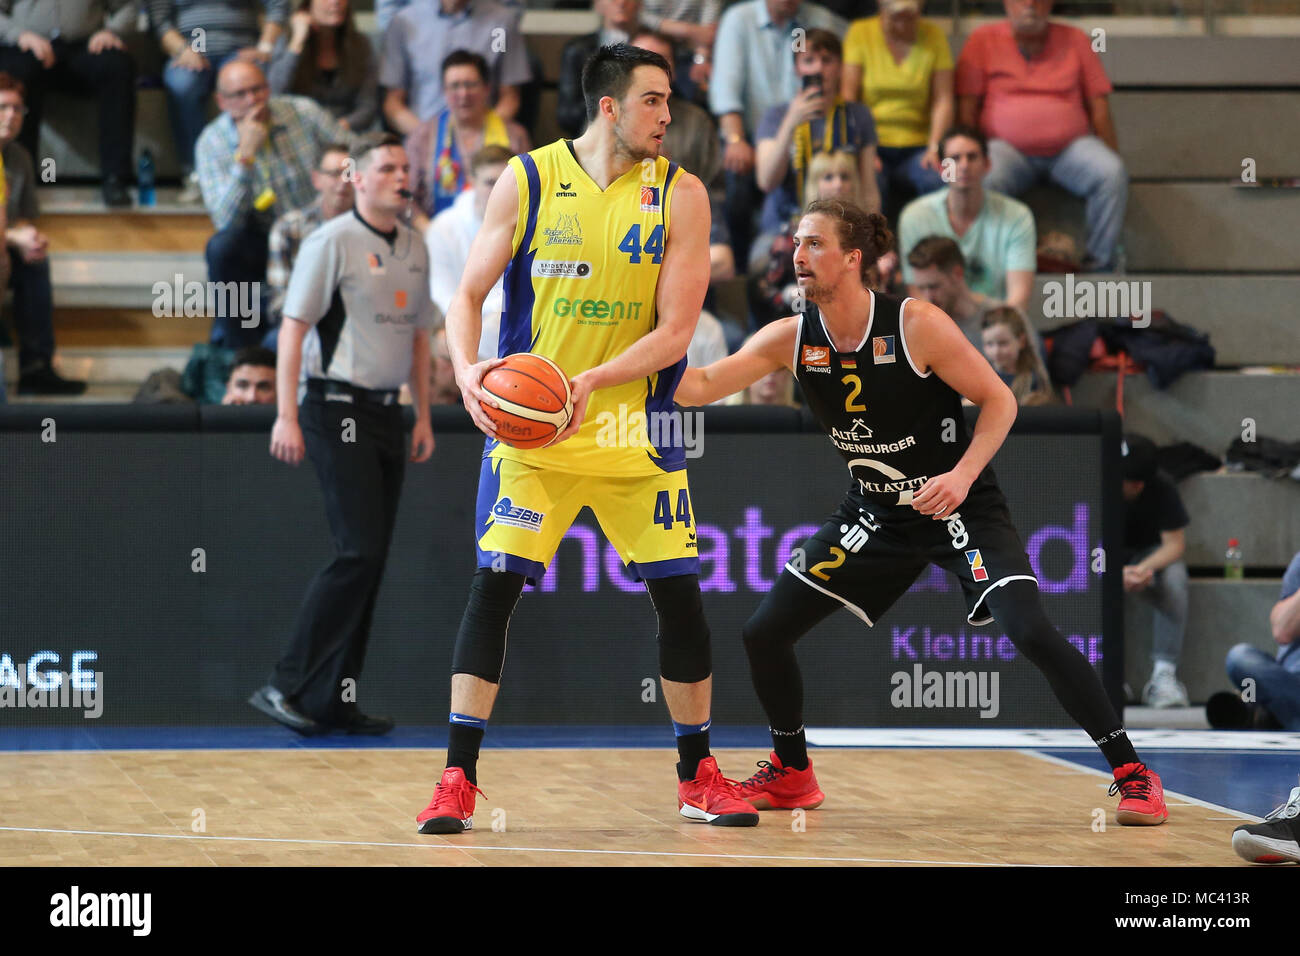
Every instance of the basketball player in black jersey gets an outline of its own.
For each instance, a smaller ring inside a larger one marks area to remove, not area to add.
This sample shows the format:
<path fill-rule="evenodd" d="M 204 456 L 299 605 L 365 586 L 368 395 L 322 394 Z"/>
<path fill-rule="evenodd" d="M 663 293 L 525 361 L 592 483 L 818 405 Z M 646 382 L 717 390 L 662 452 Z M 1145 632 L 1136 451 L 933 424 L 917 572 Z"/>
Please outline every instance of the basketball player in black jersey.
<path fill-rule="evenodd" d="M 1093 669 L 1051 624 L 1042 607 L 1033 570 L 988 463 L 1007 436 L 1018 409 L 1013 395 L 949 316 L 929 303 L 875 293 L 868 288 L 868 267 L 893 246 L 884 218 L 835 199 L 810 204 L 795 236 L 795 275 L 809 307 L 761 329 L 738 353 L 704 368 L 687 370 L 675 396 L 679 404 L 699 406 L 732 394 L 780 367 L 791 367 L 811 410 L 848 464 L 853 484 L 831 521 L 803 544 L 801 567 L 788 565 L 743 630 L 755 688 L 770 721 L 775 752 L 740 789 L 756 808 L 813 808 L 824 800 L 807 754 L 802 712 L 802 682 L 793 646 L 813 626 L 842 606 L 872 626 L 932 561 L 960 578 L 972 626 L 997 621 L 1021 653 L 1041 670 L 1068 714 L 1088 732 L 1113 767 L 1120 824 L 1161 824 L 1168 816 L 1159 777 L 1140 762 Z M 962 395 L 981 408 L 974 430 L 968 435 L 961 407 Z"/>

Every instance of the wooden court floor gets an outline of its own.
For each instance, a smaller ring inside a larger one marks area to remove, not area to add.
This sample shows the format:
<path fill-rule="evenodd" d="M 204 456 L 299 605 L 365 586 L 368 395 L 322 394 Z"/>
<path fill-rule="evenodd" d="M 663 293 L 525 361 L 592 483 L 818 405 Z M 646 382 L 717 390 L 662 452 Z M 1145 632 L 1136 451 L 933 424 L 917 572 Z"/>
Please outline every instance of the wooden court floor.
<path fill-rule="evenodd" d="M 479 779 L 488 797 L 479 797 L 473 832 L 451 837 L 418 835 L 413 818 L 426 804 L 443 766 L 441 751 L 380 749 L 292 750 L 32 752 L 0 754 L 0 866 L 328 866 L 332 865 L 469 866 L 1084 865 L 1243 865 L 1230 848 L 1230 832 L 1242 819 L 1170 794 L 1171 819 L 1164 827 L 1134 828 L 1114 824 L 1115 799 L 1106 795 L 1108 780 L 1091 771 L 1017 750 L 814 750 L 814 762 L 827 802 L 801 816 L 787 811 L 765 811 L 758 828 L 721 828 L 688 822 L 676 814 L 674 752 L 650 750 L 487 750 L 479 763 Z M 716 751 L 725 774 L 746 777 L 761 754 L 750 751 Z"/>

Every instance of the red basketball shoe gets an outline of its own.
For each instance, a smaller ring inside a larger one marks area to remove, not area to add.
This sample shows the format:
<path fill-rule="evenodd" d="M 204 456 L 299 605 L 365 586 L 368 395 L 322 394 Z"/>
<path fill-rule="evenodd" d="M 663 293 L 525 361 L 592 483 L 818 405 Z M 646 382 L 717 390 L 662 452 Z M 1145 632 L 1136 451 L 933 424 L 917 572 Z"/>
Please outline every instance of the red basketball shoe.
<path fill-rule="evenodd" d="M 1168 812 L 1163 796 L 1163 789 L 1159 776 L 1141 763 L 1130 763 L 1112 770 L 1115 781 L 1108 790 L 1110 796 L 1120 793 L 1121 797 L 1116 816 L 1117 821 L 1124 825 L 1160 825 L 1168 819 Z"/>
<path fill-rule="evenodd" d="M 736 782 L 723 776 L 714 757 L 710 756 L 698 764 L 696 776 L 692 781 L 679 782 L 679 811 L 682 816 L 693 821 L 706 822 L 716 826 L 757 826 L 760 817 L 751 806 L 738 795 Z"/>
<path fill-rule="evenodd" d="M 815 809 L 824 801 L 825 795 L 819 788 L 810 760 L 807 769 L 799 770 L 784 767 L 776 754 L 770 753 L 771 760 L 757 762 L 759 770 L 747 780 L 739 785 L 739 794 L 757 809 Z"/>
<path fill-rule="evenodd" d="M 484 795 L 481 790 L 468 782 L 463 770 L 458 767 L 447 767 L 428 807 L 417 816 L 418 832 L 422 834 L 441 834 L 460 833 L 472 829 L 475 794 Z"/>

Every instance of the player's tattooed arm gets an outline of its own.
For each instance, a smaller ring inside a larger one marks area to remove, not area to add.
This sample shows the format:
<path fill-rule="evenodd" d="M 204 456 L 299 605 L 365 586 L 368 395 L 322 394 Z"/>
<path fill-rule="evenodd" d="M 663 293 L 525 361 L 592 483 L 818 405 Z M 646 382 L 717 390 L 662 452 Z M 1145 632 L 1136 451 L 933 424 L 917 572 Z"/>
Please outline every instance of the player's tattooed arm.
<path fill-rule="evenodd" d="M 790 316 L 769 324 L 758 331 L 736 353 L 702 368 L 687 368 L 675 394 L 676 402 L 682 406 L 711 404 L 735 393 L 752 384 L 778 368 L 791 366 L 797 329 L 798 317 Z"/>
<path fill-rule="evenodd" d="M 908 301 L 902 320 L 908 356 L 920 372 L 930 371 L 981 409 L 969 447 L 952 471 L 930 478 L 913 499 L 912 505 L 918 512 L 940 518 L 959 509 L 975 479 L 988 464 L 1005 439 L 1017 414 L 1016 399 L 985 358 L 978 352 L 948 315 L 929 303 L 914 299 Z"/>

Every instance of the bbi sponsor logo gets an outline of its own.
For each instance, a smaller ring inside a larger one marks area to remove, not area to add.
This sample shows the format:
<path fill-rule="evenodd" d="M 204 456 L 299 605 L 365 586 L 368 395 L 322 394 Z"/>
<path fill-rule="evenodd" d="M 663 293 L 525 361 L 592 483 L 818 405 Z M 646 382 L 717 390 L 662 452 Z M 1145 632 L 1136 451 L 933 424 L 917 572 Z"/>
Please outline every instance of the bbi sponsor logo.
<path fill-rule="evenodd" d="M 545 514 L 533 510 L 515 506 L 509 497 L 503 497 L 494 505 L 492 513 L 497 523 L 539 532 Z"/>

